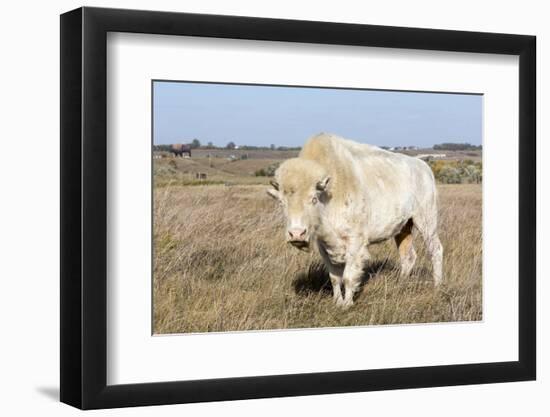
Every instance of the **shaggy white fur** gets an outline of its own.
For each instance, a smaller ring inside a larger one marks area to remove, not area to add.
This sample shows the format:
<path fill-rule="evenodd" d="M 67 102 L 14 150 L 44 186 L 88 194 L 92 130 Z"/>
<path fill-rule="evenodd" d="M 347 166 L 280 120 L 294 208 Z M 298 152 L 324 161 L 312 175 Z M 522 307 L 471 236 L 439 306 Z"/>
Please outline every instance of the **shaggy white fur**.
<path fill-rule="evenodd" d="M 416 255 L 412 242 L 412 227 L 417 228 L 424 241 L 432 261 L 434 282 L 437 286 L 442 280 L 442 267 L 443 249 L 437 233 L 437 199 L 435 181 L 430 167 L 422 160 L 342 138 L 335 135 L 323 133 L 308 139 L 298 157 L 287 160 L 277 170 L 273 187 L 267 192 L 282 203 L 287 220 L 285 235 L 288 241 L 302 250 L 307 250 L 314 241 L 330 273 L 335 303 L 346 307 L 352 305 L 354 295 L 360 285 L 363 268 L 369 256 L 368 245 L 394 238 L 399 249 L 402 275 L 408 275 L 414 266 Z"/>

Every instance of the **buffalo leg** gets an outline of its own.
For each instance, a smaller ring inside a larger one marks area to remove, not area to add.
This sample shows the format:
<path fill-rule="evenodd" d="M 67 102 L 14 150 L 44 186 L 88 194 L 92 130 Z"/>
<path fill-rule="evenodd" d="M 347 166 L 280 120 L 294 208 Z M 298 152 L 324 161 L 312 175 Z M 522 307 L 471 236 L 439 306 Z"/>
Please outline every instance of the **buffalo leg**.
<path fill-rule="evenodd" d="M 428 253 L 432 261 L 434 285 L 437 286 L 442 283 L 443 275 L 443 247 L 440 241 L 437 231 L 437 214 L 436 212 L 429 216 L 423 216 L 419 219 L 414 219 L 414 224 L 422 236 Z"/>
<path fill-rule="evenodd" d="M 413 239 L 412 232 L 412 228 L 413 224 L 410 219 L 398 235 L 395 236 L 395 241 L 399 252 L 401 268 L 401 272 L 400 273 L 401 277 L 407 277 L 411 272 L 416 260 L 417 256 L 414 247 L 412 243 Z"/>
<path fill-rule="evenodd" d="M 338 303 L 345 307 L 353 306 L 353 300 L 354 296 L 361 284 L 364 266 L 369 256 L 367 248 L 362 245 L 356 252 L 349 255 L 344 269 L 343 277 L 343 281 L 345 292 L 344 298 L 342 303 Z"/>
<path fill-rule="evenodd" d="M 437 286 L 442 282 L 443 248 L 437 233 L 436 232 L 427 239 L 426 245 L 432 259 L 433 273 L 434 285 Z"/>
<path fill-rule="evenodd" d="M 327 269 L 328 269 L 333 291 L 333 298 L 336 304 L 343 304 L 342 287 L 343 279 L 344 265 L 340 264 L 333 264 L 323 246 L 320 244 L 318 246 L 320 254 L 324 262 Z"/>
<path fill-rule="evenodd" d="M 337 265 L 329 264 L 328 269 L 329 267 L 329 274 L 332 286 L 333 292 L 333 301 L 340 305 L 343 301 L 342 291 L 342 287 L 344 267 L 343 265 Z"/>

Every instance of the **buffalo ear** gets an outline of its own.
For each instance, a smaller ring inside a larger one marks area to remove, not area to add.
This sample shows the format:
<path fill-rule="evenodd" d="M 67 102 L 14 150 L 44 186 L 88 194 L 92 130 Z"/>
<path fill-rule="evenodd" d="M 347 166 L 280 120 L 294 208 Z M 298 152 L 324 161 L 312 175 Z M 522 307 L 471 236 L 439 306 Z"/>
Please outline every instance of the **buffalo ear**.
<path fill-rule="evenodd" d="M 316 189 L 321 192 L 326 191 L 328 184 L 330 181 L 331 177 L 330 176 L 326 176 L 316 184 Z"/>
<path fill-rule="evenodd" d="M 274 180 L 270 180 L 270 183 L 273 188 L 271 190 L 271 188 L 267 190 L 268 195 L 275 199 L 280 199 L 279 187 L 279 183 L 278 182 Z"/>

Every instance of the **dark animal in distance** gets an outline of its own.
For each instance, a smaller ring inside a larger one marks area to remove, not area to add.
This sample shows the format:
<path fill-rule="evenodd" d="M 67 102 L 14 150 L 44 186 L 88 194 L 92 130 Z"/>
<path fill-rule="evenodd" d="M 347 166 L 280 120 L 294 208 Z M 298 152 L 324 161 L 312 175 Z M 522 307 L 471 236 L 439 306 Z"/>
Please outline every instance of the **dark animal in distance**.
<path fill-rule="evenodd" d="M 175 157 L 179 156 L 183 157 L 183 153 L 187 153 L 190 158 L 191 156 L 191 146 L 188 144 L 173 144 L 171 148 L 171 152 L 173 153 Z"/>

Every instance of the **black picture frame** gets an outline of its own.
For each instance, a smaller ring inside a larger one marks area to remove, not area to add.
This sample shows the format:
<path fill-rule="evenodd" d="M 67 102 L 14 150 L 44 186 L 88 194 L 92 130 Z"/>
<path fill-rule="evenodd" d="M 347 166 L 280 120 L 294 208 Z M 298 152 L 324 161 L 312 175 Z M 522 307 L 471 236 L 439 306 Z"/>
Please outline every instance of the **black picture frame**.
<path fill-rule="evenodd" d="M 83 7 L 61 15 L 61 304 L 60 312 L 61 320 L 61 401 L 82 409 L 88 409 L 336 393 L 532 380 L 536 378 L 536 121 L 536 38 L 532 36 L 334 23 L 211 15 L 94 8 Z M 319 373 L 279 375 L 107 386 L 106 300 L 107 296 L 107 180 L 106 41 L 108 32 L 122 32 L 328 44 L 517 55 L 519 59 L 519 325 L 519 361 Z"/>

